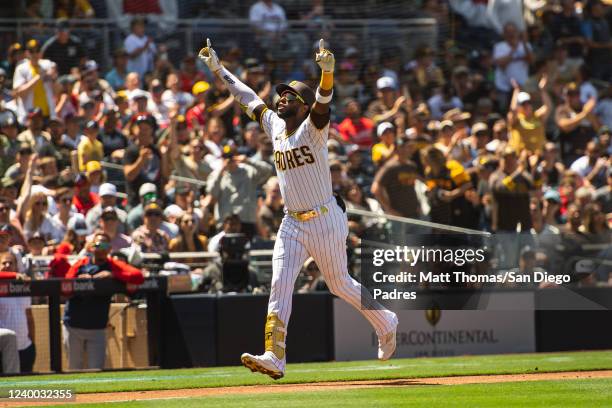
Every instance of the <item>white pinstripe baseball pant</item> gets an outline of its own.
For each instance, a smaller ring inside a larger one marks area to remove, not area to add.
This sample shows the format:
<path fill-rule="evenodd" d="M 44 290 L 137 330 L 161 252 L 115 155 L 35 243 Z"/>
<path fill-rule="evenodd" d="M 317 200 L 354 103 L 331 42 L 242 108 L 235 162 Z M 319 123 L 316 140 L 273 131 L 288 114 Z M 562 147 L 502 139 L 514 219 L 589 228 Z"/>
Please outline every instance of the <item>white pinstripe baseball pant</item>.
<path fill-rule="evenodd" d="M 273 254 L 273 273 L 267 314 L 276 313 L 287 328 L 292 308 L 292 298 L 296 279 L 306 259 L 312 256 L 320 270 L 331 293 L 346 301 L 359 311 L 370 323 L 379 335 L 385 334 L 394 329 L 393 313 L 379 307 L 375 310 L 362 309 L 362 285 L 349 276 L 347 264 L 346 241 L 348 233 L 347 216 L 332 198 L 326 205 L 330 211 L 308 221 L 302 222 L 296 220 L 289 215 L 285 215 L 278 232 Z M 364 304 L 377 304 L 368 291 L 363 290 Z M 284 369 L 285 361 L 282 361 L 279 369 Z"/>

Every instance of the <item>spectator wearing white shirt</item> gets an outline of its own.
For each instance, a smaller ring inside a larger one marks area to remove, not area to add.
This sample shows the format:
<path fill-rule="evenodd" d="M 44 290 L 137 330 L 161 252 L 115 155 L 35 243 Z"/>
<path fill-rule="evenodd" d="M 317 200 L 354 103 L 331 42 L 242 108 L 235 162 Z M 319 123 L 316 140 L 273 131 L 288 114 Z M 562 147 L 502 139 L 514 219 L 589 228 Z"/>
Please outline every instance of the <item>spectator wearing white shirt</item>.
<path fill-rule="evenodd" d="M 600 144 L 594 141 L 590 141 L 586 147 L 585 155 L 579 158 L 572 163 L 570 169 L 576 172 L 583 178 L 585 182 L 598 188 L 606 184 L 606 172 L 608 167 L 608 163 L 605 157 L 601 157 L 602 150 Z"/>
<path fill-rule="evenodd" d="M 507 23 L 504 27 L 504 41 L 499 42 L 494 46 L 493 55 L 494 62 L 496 66 L 495 77 L 495 86 L 500 93 L 501 103 L 504 106 L 508 106 L 513 87 L 512 80 L 515 80 L 520 86 L 524 85 L 528 78 L 529 72 L 529 64 L 533 61 L 532 47 L 521 37 L 525 33 L 519 33 L 517 27 L 512 23 Z"/>
<path fill-rule="evenodd" d="M 14 331 L 17 337 L 17 347 L 19 355 L 20 369 L 20 373 L 28 373 L 32 372 L 33 367 L 36 355 L 35 345 L 32 341 L 34 337 L 34 323 L 31 306 L 31 296 L 24 296 L 22 297 L 9 297 L 0 299 L 0 327 Z M 17 271 L 17 261 L 14 255 L 8 251 L 0 255 L 0 271 L 5 272 L 13 272 Z"/>
<path fill-rule="evenodd" d="M 145 34 L 145 23 L 144 19 L 138 18 L 134 18 L 131 23 L 131 29 L 132 33 L 124 40 L 124 47 L 128 55 L 127 72 L 137 72 L 142 78 L 148 72 L 153 69 L 154 56 L 156 52 L 156 47 L 152 39 Z"/>
<path fill-rule="evenodd" d="M 17 114 L 21 123 L 23 123 L 28 111 L 34 108 L 39 108 L 45 118 L 55 117 L 55 101 L 53 87 L 53 82 L 57 74 L 55 62 L 42 58 L 39 43 L 35 40 L 29 40 L 26 46 L 30 58 L 25 59 L 16 67 L 13 79 L 13 88 L 15 92 L 17 103 Z"/>
<path fill-rule="evenodd" d="M 169 88 L 162 93 L 162 102 L 170 111 L 177 105 L 179 109 L 179 113 L 185 114 L 186 109 L 193 104 L 193 97 L 190 93 L 184 92 L 180 89 L 180 84 L 178 76 L 173 73 L 168 75 L 166 82 L 166 87 Z"/>
<path fill-rule="evenodd" d="M 287 28 L 287 23 L 284 9 L 279 5 L 270 0 L 263 0 L 257 2 L 251 6 L 249 13 L 249 21 L 258 32 L 273 33 L 277 33 L 283 31 Z"/>

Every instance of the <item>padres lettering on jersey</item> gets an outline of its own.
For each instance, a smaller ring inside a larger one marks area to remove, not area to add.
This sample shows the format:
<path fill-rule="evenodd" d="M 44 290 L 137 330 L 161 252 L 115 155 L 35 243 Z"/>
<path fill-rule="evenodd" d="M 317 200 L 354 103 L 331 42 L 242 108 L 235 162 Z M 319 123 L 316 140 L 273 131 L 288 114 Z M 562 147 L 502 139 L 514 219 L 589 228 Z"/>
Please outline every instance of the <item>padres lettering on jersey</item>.
<path fill-rule="evenodd" d="M 274 160 L 282 195 L 287 209 L 291 211 L 302 211 L 311 209 L 327 202 L 332 196 L 331 176 L 328 163 L 327 139 L 328 137 L 329 125 L 321 129 L 317 129 L 309 117 L 305 119 L 292 135 L 286 135 L 285 122 L 281 119 L 271 110 L 265 110 L 261 118 L 261 124 L 264 131 L 272 140 L 274 148 Z"/>
<path fill-rule="evenodd" d="M 305 145 L 298 148 L 294 148 L 284 151 L 274 151 L 274 160 L 276 168 L 279 171 L 291 170 L 297 167 L 303 166 L 306 164 L 311 164 L 315 162 L 314 157 L 310 150 L 309 146 Z"/>

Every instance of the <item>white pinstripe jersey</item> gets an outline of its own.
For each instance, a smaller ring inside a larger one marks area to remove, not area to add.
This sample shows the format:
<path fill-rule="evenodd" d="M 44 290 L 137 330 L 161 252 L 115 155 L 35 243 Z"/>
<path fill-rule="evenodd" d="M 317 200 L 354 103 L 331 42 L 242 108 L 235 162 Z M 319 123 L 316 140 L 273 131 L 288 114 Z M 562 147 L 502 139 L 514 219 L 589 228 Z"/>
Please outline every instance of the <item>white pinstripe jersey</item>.
<path fill-rule="evenodd" d="M 332 197 L 332 191 L 331 174 L 329 169 L 327 143 L 329 128 L 329 123 L 322 129 L 317 129 L 309 117 L 304 120 L 292 135 L 286 136 L 286 124 L 273 110 L 267 109 L 263 113 L 261 119 L 261 125 L 266 134 L 272 139 L 274 150 L 274 161 L 285 206 L 289 211 L 300 211 L 309 210 L 325 203 Z"/>

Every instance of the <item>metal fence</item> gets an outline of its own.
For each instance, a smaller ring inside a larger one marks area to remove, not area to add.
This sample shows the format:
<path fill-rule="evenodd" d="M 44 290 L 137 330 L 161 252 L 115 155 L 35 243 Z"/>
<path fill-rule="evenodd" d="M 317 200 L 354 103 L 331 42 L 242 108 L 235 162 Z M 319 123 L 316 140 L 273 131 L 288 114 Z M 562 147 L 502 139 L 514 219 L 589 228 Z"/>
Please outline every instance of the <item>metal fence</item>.
<path fill-rule="evenodd" d="M 351 46 L 358 49 L 362 60 L 375 60 L 386 52 L 396 53 L 404 61 L 411 57 L 415 48 L 422 45 L 436 46 L 437 40 L 437 25 L 434 18 L 411 18 L 407 19 L 369 19 L 327 20 L 323 23 L 290 20 L 286 31 L 275 40 L 255 35 L 248 19 L 192 19 L 162 20 L 148 24 L 147 33 L 154 38 L 157 44 L 163 44 L 167 49 L 168 60 L 175 63 L 188 53 L 196 53 L 207 37 L 213 39 L 216 47 L 221 51 L 226 51 L 234 47 L 240 47 L 244 56 L 260 57 L 263 51 L 267 57 L 279 60 L 294 59 L 298 60 L 307 57 L 318 39 L 322 37 L 330 41 L 338 55 Z M 80 38 L 88 56 L 98 62 L 104 71 L 110 67 L 112 51 L 122 46 L 123 40 L 129 33 L 129 19 L 79 19 L 69 21 L 72 34 Z M 24 42 L 31 38 L 44 42 L 55 33 L 55 19 L 0 19 L 0 45 L 5 51 L 12 42 Z"/>

